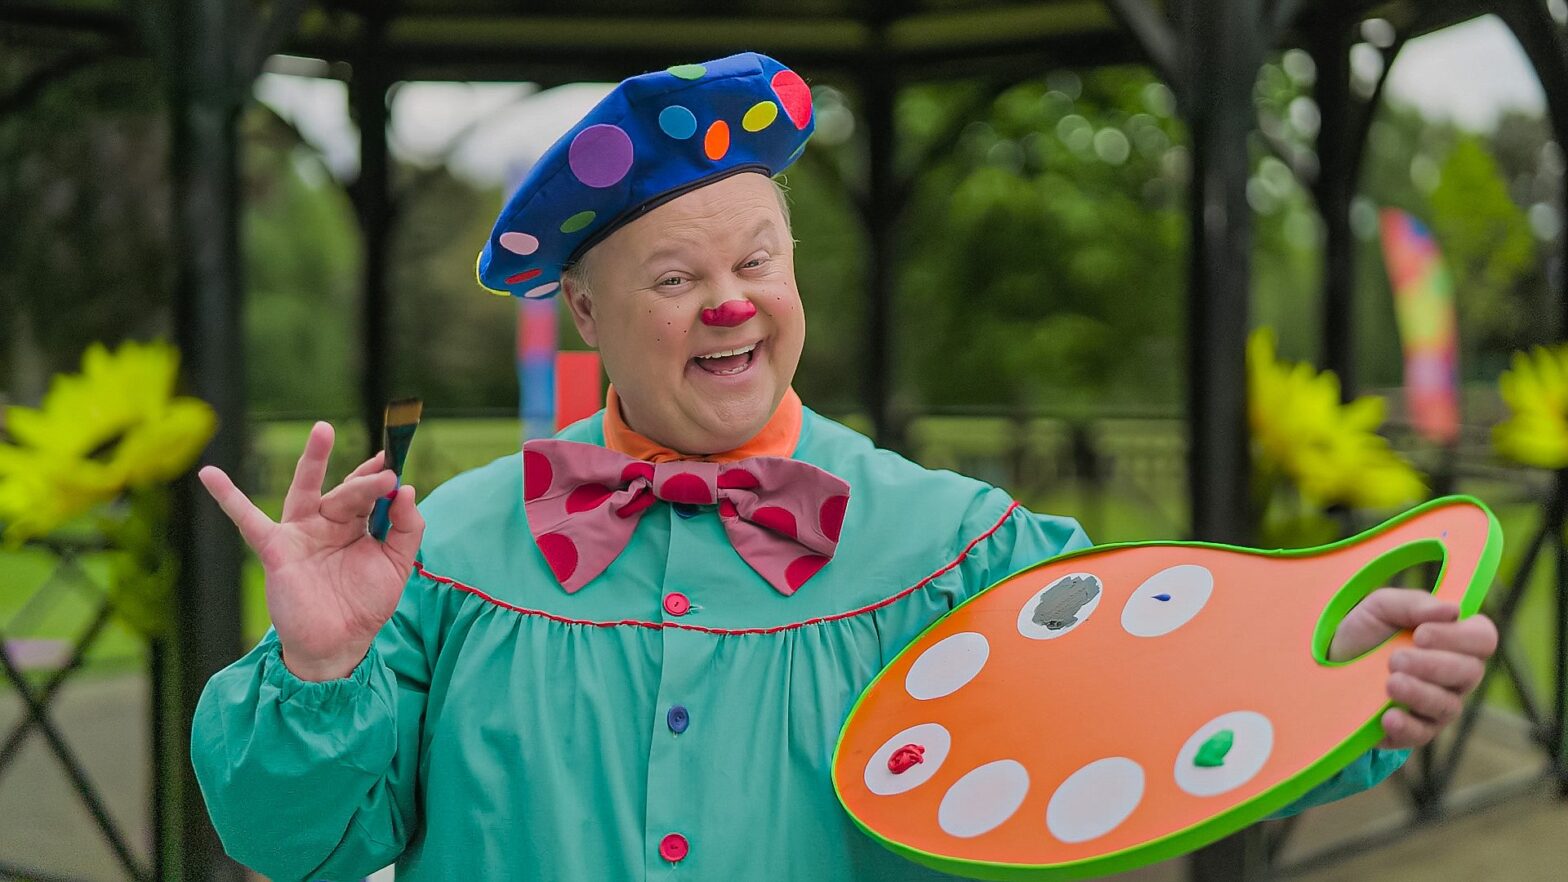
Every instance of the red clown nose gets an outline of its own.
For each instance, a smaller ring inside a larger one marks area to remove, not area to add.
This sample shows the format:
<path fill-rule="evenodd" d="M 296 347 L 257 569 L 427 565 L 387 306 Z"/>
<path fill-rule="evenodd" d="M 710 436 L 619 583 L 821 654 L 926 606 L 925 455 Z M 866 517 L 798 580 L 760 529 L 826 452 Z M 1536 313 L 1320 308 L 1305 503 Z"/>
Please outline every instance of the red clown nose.
<path fill-rule="evenodd" d="M 732 327 L 740 325 L 754 316 L 757 311 L 756 307 L 750 300 L 734 300 L 722 304 L 718 307 L 703 309 L 701 313 L 701 319 L 704 325 L 722 327 Z"/>

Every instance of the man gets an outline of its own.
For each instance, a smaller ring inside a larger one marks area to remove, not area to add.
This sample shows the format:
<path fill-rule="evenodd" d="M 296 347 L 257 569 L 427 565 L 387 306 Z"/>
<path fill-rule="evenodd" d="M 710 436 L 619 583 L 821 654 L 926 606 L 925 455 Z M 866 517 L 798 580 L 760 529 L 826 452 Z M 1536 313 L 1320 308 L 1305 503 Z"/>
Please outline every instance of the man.
<path fill-rule="evenodd" d="M 365 516 L 396 481 L 375 457 L 323 496 L 330 426 L 313 428 L 277 524 L 269 520 L 216 468 L 200 476 L 262 560 L 273 629 L 256 648 L 212 679 L 196 714 L 192 753 L 213 820 L 232 856 L 279 881 L 355 879 L 395 860 L 400 880 L 786 880 L 935 878 L 859 834 L 835 800 L 827 771 L 838 729 L 853 700 L 884 664 L 942 613 L 1013 571 L 1089 541 L 1073 520 L 1025 512 L 999 490 L 951 473 L 926 471 L 803 407 L 790 388 L 805 338 L 788 219 L 772 177 L 796 157 L 813 129 L 809 92 L 798 76 L 765 56 L 746 54 L 626 80 L 546 155 L 503 212 L 480 260 L 481 283 L 501 293 L 564 297 L 583 339 L 599 349 L 613 385 L 604 411 L 516 454 L 453 479 L 416 509 L 413 487 L 397 488 L 385 545 L 366 535 Z M 1398 628 L 1416 627 L 1419 647 L 1396 656 L 1388 693 L 1407 707 L 1384 716 L 1390 749 L 1423 744 L 1458 713 L 1496 639 L 1490 624 L 1416 592 L 1381 591 L 1345 620 L 1333 652 L 1342 659 L 1374 646 Z M 1302 800 L 1311 805 L 1371 786 L 1402 762 L 1403 752 L 1373 751 Z"/>

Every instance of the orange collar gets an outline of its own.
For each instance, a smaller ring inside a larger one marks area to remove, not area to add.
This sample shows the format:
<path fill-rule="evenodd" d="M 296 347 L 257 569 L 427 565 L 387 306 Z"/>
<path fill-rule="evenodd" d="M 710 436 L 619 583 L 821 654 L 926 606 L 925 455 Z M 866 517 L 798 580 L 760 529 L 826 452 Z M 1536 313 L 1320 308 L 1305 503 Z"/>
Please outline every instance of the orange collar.
<path fill-rule="evenodd" d="M 668 448 L 632 430 L 623 420 L 617 395 L 612 384 L 608 390 L 603 426 L 606 447 L 639 459 L 655 463 L 679 460 L 698 460 L 724 463 L 737 461 L 754 456 L 770 456 L 791 457 L 797 445 L 803 422 L 803 406 L 793 387 L 789 388 L 772 417 L 757 435 L 733 450 L 706 456 L 690 456 Z"/>

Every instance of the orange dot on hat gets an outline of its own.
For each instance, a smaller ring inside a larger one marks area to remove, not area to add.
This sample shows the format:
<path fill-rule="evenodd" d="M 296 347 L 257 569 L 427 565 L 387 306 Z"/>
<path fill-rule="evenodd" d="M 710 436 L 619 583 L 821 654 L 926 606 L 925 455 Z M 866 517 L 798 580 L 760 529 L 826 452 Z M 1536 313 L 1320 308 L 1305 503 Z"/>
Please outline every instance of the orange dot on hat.
<path fill-rule="evenodd" d="M 723 158 L 728 152 L 730 145 L 730 132 L 728 124 L 723 120 L 717 120 L 708 128 L 704 141 L 704 148 L 705 154 L 710 160 L 717 161 Z"/>
<path fill-rule="evenodd" d="M 504 233 L 498 239 L 500 245 L 508 251 L 521 256 L 532 255 L 539 247 L 539 240 L 535 237 L 526 233 L 512 231 Z"/>
<path fill-rule="evenodd" d="M 771 101 L 762 101 L 752 106 L 743 117 L 742 128 L 749 132 L 759 132 L 771 125 L 778 117 L 778 105 Z"/>

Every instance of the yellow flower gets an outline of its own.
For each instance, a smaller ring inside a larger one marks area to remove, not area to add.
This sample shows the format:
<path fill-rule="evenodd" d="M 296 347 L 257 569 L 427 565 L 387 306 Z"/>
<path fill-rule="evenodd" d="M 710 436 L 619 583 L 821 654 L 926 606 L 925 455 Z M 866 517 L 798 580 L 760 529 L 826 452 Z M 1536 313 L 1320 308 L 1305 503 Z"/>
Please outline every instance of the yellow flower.
<path fill-rule="evenodd" d="M 1260 328 L 1249 338 L 1247 358 L 1249 381 L 1249 420 L 1260 468 L 1290 478 L 1305 498 L 1321 506 L 1343 504 L 1355 507 L 1389 507 L 1419 499 L 1427 491 L 1421 476 L 1391 449 L 1386 440 L 1375 431 L 1385 418 L 1385 402 L 1376 396 L 1365 396 L 1345 405 L 1340 400 L 1340 384 L 1333 372 L 1318 372 L 1306 363 L 1289 364 L 1278 360 L 1272 331 Z"/>
<path fill-rule="evenodd" d="M 1493 429 L 1493 442 L 1499 453 L 1522 464 L 1553 469 L 1568 467 L 1568 344 L 1550 348 L 1537 347 L 1529 353 L 1515 352 L 1510 370 L 1504 372 L 1498 381 L 1501 395 L 1510 410 L 1510 416 Z"/>
<path fill-rule="evenodd" d="M 6 525 L 6 538 L 15 541 L 49 532 L 67 520 L 129 489 L 167 481 L 184 472 L 196 459 L 216 428 L 215 414 L 203 401 L 173 395 L 179 354 L 168 344 L 126 342 L 113 352 L 95 343 L 84 354 L 82 372 L 56 376 L 39 408 L 10 407 L 4 425 L 12 443 L 0 443 L 0 521 Z"/>

